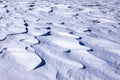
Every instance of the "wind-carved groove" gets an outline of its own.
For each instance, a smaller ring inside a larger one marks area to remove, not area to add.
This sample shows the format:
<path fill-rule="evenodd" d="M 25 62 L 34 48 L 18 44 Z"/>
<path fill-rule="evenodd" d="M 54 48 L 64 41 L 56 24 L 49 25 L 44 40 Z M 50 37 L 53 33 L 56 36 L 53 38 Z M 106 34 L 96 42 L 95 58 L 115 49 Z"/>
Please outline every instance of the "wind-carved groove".
<path fill-rule="evenodd" d="M 82 46 L 86 45 L 81 41 L 79 41 L 79 44 Z"/>
<path fill-rule="evenodd" d="M 52 35 L 51 32 L 52 31 L 48 31 L 47 33 L 40 35 L 43 36 L 48 36 Z"/>
<path fill-rule="evenodd" d="M 2 54 L 4 50 L 8 49 L 7 48 L 3 48 L 0 52 L 0 54 Z"/>
<path fill-rule="evenodd" d="M 52 6 L 50 11 L 48 11 L 48 13 L 52 13 L 54 10 L 54 8 Z"/>
<path fill-rule="evenodd" d="M 33 70 L 34 70 L 43 66 L 47 63 L 45 61 L 41 56 L 37 55 L 41 58 L 42 62 L 41 60 L 40 64 L 37 65 Z"/>
<path fill-rule="evenodd" d="M 30 45 L 35 51 L 34 51 L 37 56 L 41 59 L 41 62 L 34 68 L 32 69 L 34 70 L 43 66 L 47 63 L 45 61 L 36 51 L 34 47 L 35 45 L 39 45 L 41 43 L 39 39 L 36 37 L 38 36 L 34 36 L 34 38 L 38 40 L 38 41 L 39 42 L 31 45 Z"/>
<path fill-rule="evenodd" d="M 76 40 L 80 41 L 82 38 L 83 37 L 80 37 L 76 38 Z"/>
<path fill-rule="evenodd" d="M 41 43 L 39 39 L 36 37 L 38 36 L 34 36 L 34 38 L 38 40 L 38 41 L 39 42 L 35 44 L 40 44 Z"/>
<path fill-rule="evenodd" d="M 63 79 L 64 80 L 64 76 L 59 72 L 57 72 L 56 75 L 56 80 L 60 80 Z"/>
<path fill-rule="evenodd" d="M 93 52 L 95 50 L 92 49 L 90 49 L 86 51 L 90 52 Z"/>
<path fill-rule="evenodd" d="M 50 28 L 52 27 L 48 27 L 44 29 L 49 30 L 52 29 Z"/>
<path fill-rule="evenodd" d="M 8 49 L 7 48 L 3 48 L 0 52 L 2 60 L 6 55 L 5 53 L 4 55 L 4 51 Z"/>
<path fill-rule="evenodd" d="M 20 33 L 16 33 L 8 34 L 2 39 L 0 39 L 0 41 L 2 41 L 6 40 L 9 36 L 22 34 L 27 34 L 28 32 L 28 26 L 30 26 L 26 23 L 25 19 L 24 21 L 25 31 Z"/>
<path fill-rule="evenodd" d="M 67 53 L 70 53 L 72 51 L 69 49 L 63 52 Z"/>
<path fill-rule="evenodd" d="M 24 26 L 28 27 L 29 26 L 27 22 L 24 20 Z"/>
<path fill-rule="evenodd" d="M 30 47 L 34 49 L 34 54 L 36 55 L 41 59 L 39 64 L 35 67 L 31 70 L 34 70 L 43 66 L 46 64 L 45 60 L 37 53 L 34 47 L 35 46 L 40 44 L 41 42 L 36 35 L 35 37 L 34 35 L 35 40 L 36 38 L 38 42 L 30 45 Z M 26 51 L 28 48 L 29 47 L 25 47 Z M 23 39 L 21 40 L 19 41 L 21 41 L 25 40 Z"/>
<path fill-rule="evenodd" d="M 6 36 L 2 39 L 0 39 L 0 41 L 3 41 L 7 39 L 7 36 Z"/>
<path fill-rule="evenodd" d="M 82 70 L 83 69 L 86 69 L 86 66 L 82 64 L 83 66 Z"/>
<path fill-rule="evenodd" d="M 80 69 L 86 69 L 86 67 L 83 62 L 75 60 L 76 59 L 72 58 L 75 62 L 76 61 L 84 66 Z M 70 57 L 68 58 L 71 58 L 69 55 L 70 52 L 71 54 L 71 50 L 69 49 L 63 52 L 68 54 L 66 55 Z"/>
<path fill-rule="evenodd" d="M 36 51 L 35 49 L 35 53 L 41 60 L 41 62 L 34 68 L 32 69 L 34 70 L 43 66 L 47 63 L 45 61 Z"/>
<path fill-rule="evenodd" d="M 90 29 L 88 29 L 83 32 L 92 32 L 92 30 Z"/>

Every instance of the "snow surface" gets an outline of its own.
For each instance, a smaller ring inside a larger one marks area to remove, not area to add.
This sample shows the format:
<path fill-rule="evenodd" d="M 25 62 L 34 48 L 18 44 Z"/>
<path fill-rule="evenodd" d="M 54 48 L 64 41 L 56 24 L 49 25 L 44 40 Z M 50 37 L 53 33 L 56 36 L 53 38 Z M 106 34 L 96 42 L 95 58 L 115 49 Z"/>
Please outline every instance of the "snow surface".
<path fill-rule="evenodd" d="M 120 0 L 0 0 L 0 80 L 120 80 Z"/>

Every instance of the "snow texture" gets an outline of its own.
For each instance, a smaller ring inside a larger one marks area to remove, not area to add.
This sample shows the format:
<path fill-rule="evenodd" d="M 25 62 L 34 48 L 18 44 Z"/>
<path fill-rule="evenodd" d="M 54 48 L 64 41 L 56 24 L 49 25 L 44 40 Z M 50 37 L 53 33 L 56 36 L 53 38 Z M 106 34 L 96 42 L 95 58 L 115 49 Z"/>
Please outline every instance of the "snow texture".
<path fill-rule="evenodd" d="M 120 0 L 0 0 L 0 80 L 120 80 Z"/>

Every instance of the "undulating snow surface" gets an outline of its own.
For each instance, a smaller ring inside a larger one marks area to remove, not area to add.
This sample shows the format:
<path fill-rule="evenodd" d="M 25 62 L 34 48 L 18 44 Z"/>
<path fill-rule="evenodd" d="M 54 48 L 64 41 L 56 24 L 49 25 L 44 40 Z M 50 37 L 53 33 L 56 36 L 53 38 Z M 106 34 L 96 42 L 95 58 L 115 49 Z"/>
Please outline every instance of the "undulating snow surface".
<path fill-rule="evenodd" d="M 0 80 L 120 80 L 120 0 L 0 0 Z"/>

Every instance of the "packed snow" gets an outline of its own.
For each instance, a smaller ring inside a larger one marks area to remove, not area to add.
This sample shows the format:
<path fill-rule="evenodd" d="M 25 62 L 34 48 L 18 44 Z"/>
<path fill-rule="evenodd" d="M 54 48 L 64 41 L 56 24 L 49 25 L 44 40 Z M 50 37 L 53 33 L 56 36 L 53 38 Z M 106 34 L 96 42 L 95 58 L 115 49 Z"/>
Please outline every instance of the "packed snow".
<path fill-rule="evenodd" d="M 0 0 L 0 80 L 120 80 L 120 0 Z"/>

